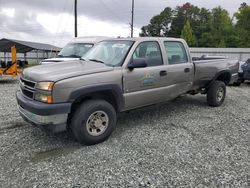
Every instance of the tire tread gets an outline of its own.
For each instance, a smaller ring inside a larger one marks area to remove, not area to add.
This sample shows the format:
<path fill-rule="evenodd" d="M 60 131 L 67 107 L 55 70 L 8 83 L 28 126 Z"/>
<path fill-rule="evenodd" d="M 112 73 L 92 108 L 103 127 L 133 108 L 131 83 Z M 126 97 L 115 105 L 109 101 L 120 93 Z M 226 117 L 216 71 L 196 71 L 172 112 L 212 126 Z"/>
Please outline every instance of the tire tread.
<path fill-rule="evenodd" d="M 95 100 L 88 100 L 82 103 L 74 113 L 71 122 L 71 127 L 70 127 L 74 136 L 77 140 L 79 142 L 82 144 L 91 145 L 96 144 L 102 142 L 108 138 L 111 134 L 115 128 L 116 124 L 117 117 L 116 112 L 114 108 L 111 104 L 104 100 L 100 100 L 99 99 Z M 103 134 L 95 137 L 88 134 L 88 133 L 83 124 L 85 124 L 88 117 L 87 115 L 96 110 L 98 109 L 107 110 L 107 112 L 110 116 L 109 115 L 110 122 L 108 126 L 109 126 Z"/>
<path fill-rule="evenodd" d="M 207 101 L 209 106 L 216 107 L 221 106 L 223 104 L 226 94 L 226 86 L 224 82 L 220 81 L 216 81 L 208 88 L 207 95 Z M 223 87 L 224 89 L 224 95 L 223 99 L 219 102 L 217 101 L 216 96 L 217 91 L 219 87 Z"/>

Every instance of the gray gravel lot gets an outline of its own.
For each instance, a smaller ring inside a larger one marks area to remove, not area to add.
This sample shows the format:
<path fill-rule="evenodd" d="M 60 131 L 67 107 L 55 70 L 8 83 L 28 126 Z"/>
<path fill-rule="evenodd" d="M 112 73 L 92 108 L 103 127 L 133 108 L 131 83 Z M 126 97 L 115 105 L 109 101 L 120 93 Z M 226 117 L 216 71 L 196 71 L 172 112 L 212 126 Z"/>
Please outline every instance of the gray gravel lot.
<path fill-rule="evenodd" d="M 244 84 L 240 87 L 228 87 L 227 97 L 224 105 L 218 108 L 207 107 L 205 95 L 185 96 L 165 104 L 149 107 L 126 113 L 120 115 L 117 128 L 110 138 L 103 143 L 92 146 L 80 146 L 68 133 L 62 133 L 58 135 L 50 135 L 39 129 L 31 126 L 23 121 L 18 114 L 15 98 L 15 91 L 18 87 L 18 81 L 0 80 L 0 187 L 91 187 L 215 187 L 250 187 L 250 83 Z"/>

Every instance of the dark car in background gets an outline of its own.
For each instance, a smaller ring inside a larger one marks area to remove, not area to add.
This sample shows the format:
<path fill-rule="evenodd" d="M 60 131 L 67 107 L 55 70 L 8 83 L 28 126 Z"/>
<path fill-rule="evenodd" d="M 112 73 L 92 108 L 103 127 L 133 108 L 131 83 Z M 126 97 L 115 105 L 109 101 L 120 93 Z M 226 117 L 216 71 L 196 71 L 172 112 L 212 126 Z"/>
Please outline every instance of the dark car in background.
<path fill-rule="evenodd" d="M 242 65 L 243 73 L 243 75 L 242 75 L 244 82 L 246 80 L 250 80 L 250 59 L 248 59 L 245 64 Z"/>
<path fill-rule="evenodd" d="M 250 57 L 246 62 L 240 61 L 238 76 L 239 77 L 237 81 L 238 82 L 236 82 L 232 85 L 239 86 L 243 83 L 246 81 L 244 80 L 250 80 Z"/>

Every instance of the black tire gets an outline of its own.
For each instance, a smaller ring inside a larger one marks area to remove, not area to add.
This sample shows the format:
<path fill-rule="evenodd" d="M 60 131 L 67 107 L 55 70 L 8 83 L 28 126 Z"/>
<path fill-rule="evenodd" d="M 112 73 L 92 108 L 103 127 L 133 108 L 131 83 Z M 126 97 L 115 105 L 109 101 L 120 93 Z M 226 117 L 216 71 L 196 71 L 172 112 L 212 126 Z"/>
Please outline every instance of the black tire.
<path fill-rule="evenodd" d="M 71 129 L 74 136 L 77 140 L 79 142 L 82 144 L 91 145 L 96 144 L 102 142 L 108 138 L 114 130 L 116 126 L 117 120 L 117 115 L 115 110 L 113 106 L 109 103 L 103 100 L 89 100 L 87 101 L 82 103 L 79 107 L 74 113 L 71 122 Z M 105 130 L 98 129 L 95 125 L 97 121 L 100 123 L 101 120 L 101 124 L 102 125 L 97 125 L 103 127 L 104 127 Z M 101 115 L 105 115 L 106 120 L 105 125 L 101 118 Z M 96 116 L 94 115 L 96 115 L 100 116 L 99 120 L 95 119 L 95 120 L 89 118 Z M 100 135 L 90 135 L 93 134 L 98 134 L 101 133 Z M 92 126 L 89 129 L 88 126 Z"/>
<path fill-rule="evenodd" d="M 233 83 L 233 86 L 240 86 L 242 82 L 239 80 L 237 82 Z"/>
<path fill-rule="evenodd" d="M 222 105 L 225 99 L 226 95 L 226 86 L 224 82 L 220 81 L 216 81 L 208 88 L 207 95 L 207 99 L 208 105 L 212 106 L 213 107 L 217 107 Z"/>
<path fill-rule="evenodd" d="M 244 81 L 244 78 L 241 77 L 237 80 L 238 81 L 233 84 L 235 86 L 240 86 L 243 82 L 244 84 L 245 79 Z"/>

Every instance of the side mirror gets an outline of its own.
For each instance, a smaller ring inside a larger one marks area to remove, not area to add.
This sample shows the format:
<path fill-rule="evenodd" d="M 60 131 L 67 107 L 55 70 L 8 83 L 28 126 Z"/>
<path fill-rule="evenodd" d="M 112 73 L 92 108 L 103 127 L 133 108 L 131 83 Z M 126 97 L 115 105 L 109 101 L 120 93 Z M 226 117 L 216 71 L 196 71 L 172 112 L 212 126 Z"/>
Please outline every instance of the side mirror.
<path fill-rule="evenodd" d="M 144 58 L 141 58 L 137 59 L 131 60 L 127 67 L 129 68 L 127 69 L 133 70 L 131 69 L 138 68 L 142 68 L 147 67 L 147 64 L 145 59 Z"/>

